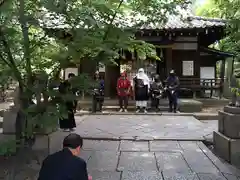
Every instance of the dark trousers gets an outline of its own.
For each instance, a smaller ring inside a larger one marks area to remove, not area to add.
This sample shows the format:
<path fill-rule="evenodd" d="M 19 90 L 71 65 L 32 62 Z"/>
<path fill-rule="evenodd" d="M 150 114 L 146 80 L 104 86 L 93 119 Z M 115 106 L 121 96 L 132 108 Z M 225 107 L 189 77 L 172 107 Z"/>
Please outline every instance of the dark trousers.
<path fill-rule="evenodd" d="M 121 108 L 124 109 L 122 108 L 127 109 L 128 103 L 128 96 L 119 96 L 119 104 L 120 108 Z M 124 107 L 123 108 L 123 106 L 124 106 Z"/>
<path fill-rule="evenodd" d="M 177 105 L 178 101 L 177 96 L 177 92 L 175 91 L 172 95 L 170 91 L 167 91 L 169 103 L 169 110 L 171 113 L 174 109 L 175 112 L 177 109 L 177 107 L 178 103 Z"/>
<path fill-rule="evenodd" d="M 102 111 L 103 102 L 104 102 L 103 98 L 98 96 L 93 96 L 92 108 L 92 112 Z"/>
<path fill-rule="evenodd" d="M 151 107 L 155 109 L 156 110 L 160 109 L 159 108 L 160 100 L 161 99 L 152 97 L 151 100 Z"/>

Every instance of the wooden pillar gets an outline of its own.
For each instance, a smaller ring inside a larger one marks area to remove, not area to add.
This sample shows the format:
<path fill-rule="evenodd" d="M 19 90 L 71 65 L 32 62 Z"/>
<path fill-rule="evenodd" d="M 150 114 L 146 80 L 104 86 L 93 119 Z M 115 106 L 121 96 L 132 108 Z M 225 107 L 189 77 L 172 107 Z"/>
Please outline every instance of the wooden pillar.
<path fill-rule="evenodd" d="M 160 75 L 160 61 L 157 60 L 156 63 L 156 73 Z M 156 53 L 159 58 L 161 54 L 160 51 L 161 51 L 159 47 L 158 49 L 156 46 Z"/>
<path fill-rule="evenodd" d="M 88 74 L 89 76 L 94 77 L 96 71 L 97 63 L 96 61 L 87 59 L 82 59 L 84 60 L 81 60 L 80 66 L 80 70 L 78 70 L 82 73 Z"/>
<path fill-rule="evenodd" d="M 222 98 L 223 94 L 223 87 L 224 83 L 225 69 L 225 60 L 224 58 L 221 62 L 220 78 L 221 79 L 220 82 L 219 97 L 220 98 Z"/>
<path fill-rule="evenodd" d="M 105 68 L 105 72 L 104 85 L 105 89 L 104 90 L 105 97 L 109 98 L 110 97 L 111 83 L 111 78 L 110 80 L 111 74 L 111 67 L 110 65 L 106 65 Z"/>
<path fill-rule="evenodd" d="M 172 60 L 172 48 L 166 48 L 166 67 L 167 75 L 173 67 L 172 64 L 173 63 Z"/>
<path fill-rule="evenodd" d="M 221 66 L 220 75 L 221 81 L 224 81 L 225 69 L 225 60 L 224 58 L 221 62 Z"/>
<path fill-rule="evenodd" d="M 200 78 L 200 59 L 201 61 L 200 56 L 200 52 L 198 48 L 196 51 L 194 62 L 194 75 L 196 78 Z M 200 85 L 200 82 L 199 83 Z"/>
<path fill-rule="evenodd" d="M 107 65 L 105 68 L 105 79 L 104 77 L 105 85 L 105 97 L 108 98 L 115 98 L 117 94 L 116 92 L 116 88 L 117 80 L 120 75 L 120 66 L 118 65 Z"/>

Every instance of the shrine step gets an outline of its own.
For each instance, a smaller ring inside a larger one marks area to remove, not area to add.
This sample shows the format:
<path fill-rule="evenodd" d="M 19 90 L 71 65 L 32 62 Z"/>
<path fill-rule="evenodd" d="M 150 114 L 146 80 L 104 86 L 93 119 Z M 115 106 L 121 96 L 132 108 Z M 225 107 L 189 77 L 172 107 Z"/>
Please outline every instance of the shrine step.
<path fill-rule="evenodd" d="M 119 106 L 103 106 L 103 111 L 119 111 L 120 107 L 119 109 Z M 169 108 L 167 107 L 169 106 L 159 106 L 160 111 L 163 112 L 167 112 Z M 132 112 L 136 110 L 136 106 L 128 106 L 128 111 Z M 91 107 L 84 107 L 80 109 L 77 110 L 87 110 L 87 111 L 91 110 Z M 150 110 L 152 109 L 148 108 L 149 111 L 152 111 Z"/>

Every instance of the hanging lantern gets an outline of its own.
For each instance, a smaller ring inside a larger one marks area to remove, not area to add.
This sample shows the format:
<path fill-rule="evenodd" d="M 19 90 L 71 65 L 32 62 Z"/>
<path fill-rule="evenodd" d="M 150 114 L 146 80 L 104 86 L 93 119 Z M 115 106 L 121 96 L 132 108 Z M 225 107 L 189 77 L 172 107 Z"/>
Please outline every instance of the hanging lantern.
<path fill-rule="evenodd" d="M 206 29 L 205 33 L 208 34 L 208 29 Z"/>

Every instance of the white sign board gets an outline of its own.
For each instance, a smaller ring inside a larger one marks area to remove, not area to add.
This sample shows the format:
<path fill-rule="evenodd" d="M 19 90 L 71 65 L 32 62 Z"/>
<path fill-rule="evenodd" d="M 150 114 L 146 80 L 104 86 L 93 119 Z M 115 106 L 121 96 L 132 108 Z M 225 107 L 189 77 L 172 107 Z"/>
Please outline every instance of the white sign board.
<path fill-rule="evenodd" d="M 99 62 L 99 67 L 98 71 L 101 72 L 105 72 L 105 65 Z"/>
<path fill-rule="evenodd" d="M 200 78 L 203 79 L 215 79 L 215 67 L 200 67 Z"/>
<path fill-rule="evenodd" d="M 193 76 L 194 74 L 194 61 L 182 61 L 182 75 L 185 76 Z"/>
<path fill-rule="evenodd" d="M 66 68 L 65 71 L 65 79 L 68 79 L 68 74 L 71 73 L 75 74 L 77 77 L 78 73 L 78 68 Z"/>

